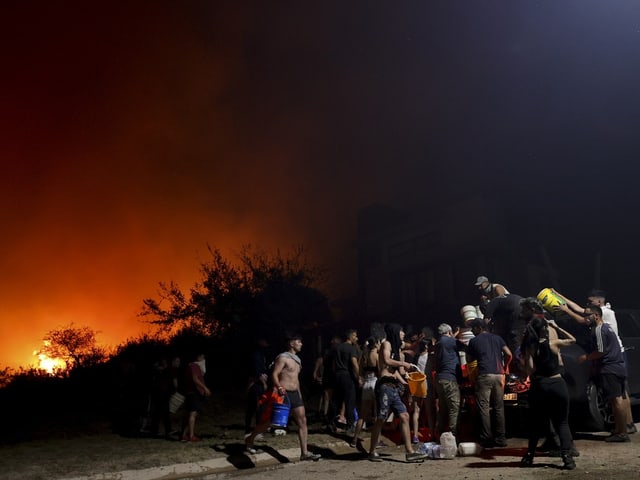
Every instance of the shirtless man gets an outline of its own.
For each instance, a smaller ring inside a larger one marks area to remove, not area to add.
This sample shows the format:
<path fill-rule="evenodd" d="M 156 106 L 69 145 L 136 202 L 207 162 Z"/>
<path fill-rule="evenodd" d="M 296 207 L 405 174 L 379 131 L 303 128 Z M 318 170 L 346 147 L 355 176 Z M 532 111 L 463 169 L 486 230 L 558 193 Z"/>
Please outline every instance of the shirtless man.
<path fill-rule="evenodd" d="M 318 461 L 322 456 L 309 452 L 307 448 L 307 440 L 308 432 L 305 408 L 300 390 L 299 375 L 301 371 L 301 361 L 298 355 L 302 348 L 303 343 L 300 336 L 294 335 L 287 340 L 288 350 L 282 353 L 276 357 L 271 377 L 274 387 L 274 392 L 282 396 L 287 395 L 290 405 L 290 415 L 298 426 L 298 436 L 301 452 L 300 461 Z M 256 453 L 256 449 L 253 443 L 256 436 L 267 431 L 271 418 L 265 418 L 245 440 L 246 450 L 250 453 Z"/>
<path fill-rule="evenodd" d="M 406 370 L 417 367 L 404 361 L 400 351 L 404 338 L 404 333 L 399 324 L 386 324 L 385 329 L 386 339 L 382 342 L 378 357 L 378 367 L 380 376 L 376 384 L 375 390 L 377 403 L 377 417 L 371 431 L 371 442 L 368 457 L 370 461 L 378 462 L 383 460 L 376 450 L 382 428 L 385 421 L 392 411 L 400 419 L 401 427 L 401 436 L 406 449 L 406 462 L 422 462 L 428 455 L 413 451 L 410 434 L 409 415 L 400 395 L 400 385 L 405 383 Z"/>

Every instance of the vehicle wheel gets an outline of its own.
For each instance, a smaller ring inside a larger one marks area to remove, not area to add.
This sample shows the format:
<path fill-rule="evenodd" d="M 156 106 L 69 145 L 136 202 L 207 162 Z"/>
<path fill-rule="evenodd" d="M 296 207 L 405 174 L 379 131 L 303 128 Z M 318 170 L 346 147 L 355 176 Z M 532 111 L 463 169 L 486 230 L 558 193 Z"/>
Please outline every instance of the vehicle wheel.
<path fill-rule="evenodd" d="M 605 400 L 602 393 L 600 389 L 597 389 L 597 396 L 598 408 L 600 415 L 603 420 L 604 427 L 603 430 L 605 431 L 609 431 L 613 429 L 615 425 L 615 422 L 610 404 L 610 403 Z"/>
<path fill-rule="evenodd" d="M 604 400 L 600 391 L 593 382 L 589 382 L 587 385 L 588 412 L 587 413 L 588 417 L 585 422 L 585 427 L 590 431 L 607 431 L 613 423 L 613 418 L 609 404 Z"/>

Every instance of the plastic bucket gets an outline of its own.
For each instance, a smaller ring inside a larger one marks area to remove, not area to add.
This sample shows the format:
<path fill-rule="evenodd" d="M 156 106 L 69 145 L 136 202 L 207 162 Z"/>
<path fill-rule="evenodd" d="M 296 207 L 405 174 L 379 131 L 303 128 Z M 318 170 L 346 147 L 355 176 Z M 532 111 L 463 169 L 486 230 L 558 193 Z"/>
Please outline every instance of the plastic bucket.
<path fill-rule="evenodd" d="M 408 376 L 408 385 L 410 393 L 413 397 L 424 398 L 427 396 L 427 391 L 426 374 L 419 372 L 411 372 Z"/>
<path fill-rule="evenodd" d="M 477 313 L 476 307 L 471 305 L 467 305 L 463 307 L 462 308 L 460 312 L 462 316 L 463 320 L 465 324 L 469 321 L 472 320 L 478 316 Z"/>
<path fill-rule="evenodd" d="M 169 409 L 170 413 L 176 413 L 180 408 L 183 404 L 185 400 L 185 396 L 179 393 L 180 392 L 176 392 L 170 397 L 169 402 Z"/>
<path fill-rule="evenodd" d="M 553 308 L 565 304 L 565 301 L 551 290 L 550 288 L 545 288 L 538 293 L 537 298 L 541 303 L 546 310 L 551 313 L 555 313 Z"/>
<path fill-rule="evenodd" d="M 478 363 L 477 359 L 467 363 L 467 370 L 469 381 L 474 385 L 476 381 L 479 373 L 478 367 Z"/>
<path fill-rule="evenodd" d="M 286 403 L 272 403 L 272 414 L 271 425 L 275 427 L 279 427 L 286 428 L 288 424 L 288 420 L 290 409 L 290 404 L 287 397 L 285 397 Z"/>
<path fill-rule="evenodd" d="M 460 456 L 472 456 L 479 455 L 482 451 L 483 448 L 478 443 L 470 442 L 461 442 L 458 446 L 458 452 Z"/>

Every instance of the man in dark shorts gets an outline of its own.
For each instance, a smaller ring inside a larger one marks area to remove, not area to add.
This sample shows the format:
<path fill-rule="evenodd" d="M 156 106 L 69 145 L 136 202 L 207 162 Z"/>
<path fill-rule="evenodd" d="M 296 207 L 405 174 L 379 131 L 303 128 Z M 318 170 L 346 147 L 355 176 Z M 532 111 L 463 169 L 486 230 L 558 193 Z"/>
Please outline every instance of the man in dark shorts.
<path fill-rule="evenodd" d="M 307 448 L 307 439 L 308 433 L 305 407 L 300 390 L 299 375 L 301 371 L 301 361 L 298 355 L 302 348 L 302 341 L 300 336 L 294 335 L 287 340 L 288 350 L 282 353 L 276 357 L 271 377 L 274 385 L 272 395 L 287 396 L 290 406 L 290 416 L 298 426 L 298 435 L 301 453 L 300 461 L 318 461 L 322 455 L 309 452 Z M 267 415 L 250 435 L 245 438 L 246 450 L 250 453 L 256 453 L 256 449 L 253 443 L 256 436 L 267 431 L 271 420 Z"/>
<path fill-rule="evenodd" d="M 186 398 L 185 402 L 186 420 L 186 424 L 181 438 L 182 442 L 199 442 L 200 438 L 195 435 L 195 423 L 198 414 L 203 412 L 206 405 L 206 397 L 210 396 L 211 392 L 205 384 L 204 375 L 206 371 L 206 364 L 205 355 L 200 352 L 188 366 L 187 373 L 185 380 L 185 388 Z"/>
<path fill-rule="evenodd" d="M 625 386 L 626 378 L 626 369 L 624 359 L 617 336 L 610 326 L 603 321 L 601 307 L 594 305 L 590 305 L 584 308 L 584 314 L 586 322 L 593 325 L 592 332 L 592 351 L 586 358 L 593 361 L 597 373 L 595 379 L 605 398 L 611 405 L 615 426 L 614 432 L 604 441 L 617 443 L 630 441 L 627 431 L 627 418 L 624 400 L 627 394 Z"/>

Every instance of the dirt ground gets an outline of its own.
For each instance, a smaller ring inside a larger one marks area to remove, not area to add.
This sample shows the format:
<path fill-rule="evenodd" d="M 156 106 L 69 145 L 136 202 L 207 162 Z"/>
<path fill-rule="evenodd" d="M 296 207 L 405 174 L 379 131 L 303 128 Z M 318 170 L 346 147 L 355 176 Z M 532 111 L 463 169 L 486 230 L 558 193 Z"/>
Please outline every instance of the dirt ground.
<path fill-rule="evenodd" d="M 404 463 L 403 449 L 394 445 L 392 441 L 398 439 L 391 431 L 387 432 L 388 447 L 380 451 L 388 457 L 385 463 L 373 463 L 365 460 L 364 448 L 357 450 L 349 447 L 343 436 L 326 433 L 310 408 L 309 444 L 313 450 L 321 452 L 325 458 L 317 463 L 275 465 L 276 471 L 269 469 L 256 469 L 238 470 L 235 475 L 249 475 L 260 473 L 260 478 L 292 478 L 301 474 L 298 468 L 304 468 L 305 475 L 314 474 L 314 480 L 332 479 L 351 477 L 372 479 L 381 478 L 390 479 L 410 476 L 473 479 L 485 480 L 516 477 L 523 478 L 554 478 L 560 475 L 564 478 L 603 479 L 634 475 L 640 470 L 640 434 L 631 435 L 632 442 L 624 444 L 608 444 L 602 441 L 606 433 L 576 435 L 576 443 L 582 455 L 577 459 L 578 469 L 574 472 L 559 470 L 560 458 L 539 457 L 534 469 L 519 469 L 518 463 L 525 446 L 524 438 L 509 438 L 509 448 L 487 450 L 479 457 L 458 457 L 452 460 L 430 460 L 421 465 L 411 465 Z M 237 396 L 214 400 L 209 410 L 198 419 L 197 431 L 204 441 L 191 444 L 181 443 L 176 435 L 172 439 L 139 437 L 124 437 L 108 432 L 108 425 L 104 425 L 104 433 L 85 435 L 67 433 L 47 439 L 0 446 L 0 477 L 4 480 L 55 480 L 177 464 L 204 461 L 216 458 L 227 458 L 231 453 L 244 452 L 242 398 Z M 286 436 L 267 435 L 265 444 L 275 451 L 298 448 L 297 435 L 292 431 Z M 363 446 L 368 446 L 368 433 L 363 433 Z M 181 419 L 176 418 L 173 425 L 178 426 Z"/>
<path fill-rule="evenodd" d="M 50 433 L 48 438 L 0 446 L 0 479 L 5 480 L 52 480 L 134 469 L 141 469 L 173 464 L 203 461 L 219 456 L 226 456 L 225 451 L 244 447 L 243 409 L 245 404 L 242 396 L 231 393 L 213 399 L 207 411 L 197 420 L 196 431 L 203 441 L 185 444 L 179 441 L 179 434 L 174 435 L 168 440 L 164 438 L 152 438 L 145 436 L 127 437 L 111 433 L 109 425 L 92 426 L 91 431 L 102 431 L 102 433 L 82 434 L 62 429 Z M 269 444 L 277 449 L 294 447 L 298 445 L 295 433 L 280 437 L 268 436 Z M 173 419 L 174 429 L 181 425 L 180 411 Z M 310 434 L 310 441 L 321 441 L 316 432 Z M 320 424 L 312 425 L 312 432 L 320 430 Z"/>

